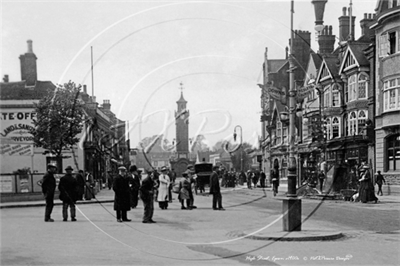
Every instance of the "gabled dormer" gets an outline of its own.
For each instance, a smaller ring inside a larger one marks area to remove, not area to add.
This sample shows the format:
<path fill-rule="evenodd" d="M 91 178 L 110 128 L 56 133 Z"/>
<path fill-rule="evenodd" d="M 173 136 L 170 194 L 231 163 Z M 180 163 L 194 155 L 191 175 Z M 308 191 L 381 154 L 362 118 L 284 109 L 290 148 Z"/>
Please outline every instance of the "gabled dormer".
<path fill-rule="evenodd" d="M 356 71 L 360 72 L 364 71 L 368 72 L 369 70 L 369 62 L 365 55 L 363 51 L 368 47 L 368 44 L 361 43 L 357 44 L 358 43 L 351 43 L 353 44 L 349 44 L 346 50 L 342 61 L 339 70 L 339 75 L 343 75 L 342 74 L 347 72 Z"/>
<path fill-rule="evenodd" d="M 335 79 L 334 78 L 334 76 L 330 68 L 329 69 L 329 65 L 327 62 L 325 57 L 322 63 L 319 71 L 317 76 L 316 83 L 320 83 L 330 79 L 331 80 Z"/>

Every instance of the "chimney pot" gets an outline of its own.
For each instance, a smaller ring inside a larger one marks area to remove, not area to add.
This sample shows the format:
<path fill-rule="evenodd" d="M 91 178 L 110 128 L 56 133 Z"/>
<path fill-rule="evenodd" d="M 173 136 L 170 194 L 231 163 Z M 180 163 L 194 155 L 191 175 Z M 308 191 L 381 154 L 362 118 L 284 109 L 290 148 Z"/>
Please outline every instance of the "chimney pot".
<path fill-rule="evenodd" d="M 28 53 L 33 53 L 33 51 L 32 40 L 29 40 L 27 41 L 28 45 Z"/>
<path fill-rule="evenodd" d="M 343 16 L 347 16 L 346 15 L 347 8 L 345 7 L 342 8 Z"/>

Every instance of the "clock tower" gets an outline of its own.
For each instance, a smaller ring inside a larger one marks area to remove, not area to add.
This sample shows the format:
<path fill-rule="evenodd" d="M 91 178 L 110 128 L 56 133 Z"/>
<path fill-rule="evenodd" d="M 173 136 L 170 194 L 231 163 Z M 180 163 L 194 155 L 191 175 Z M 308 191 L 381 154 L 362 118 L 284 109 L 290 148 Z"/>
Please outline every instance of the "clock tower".
<path fill-rule="evenodd" d="M 176 137 L 176 151 L 179 158 L 188 158 L 189 148 L 189 112 L 187 109 L 187 102 L 183 96 L 183 85 L 184 84 L 180 83 L 181 95 L 180 99 L 176 102 L 177 104 L 177 111 L 175 111 Z"/>

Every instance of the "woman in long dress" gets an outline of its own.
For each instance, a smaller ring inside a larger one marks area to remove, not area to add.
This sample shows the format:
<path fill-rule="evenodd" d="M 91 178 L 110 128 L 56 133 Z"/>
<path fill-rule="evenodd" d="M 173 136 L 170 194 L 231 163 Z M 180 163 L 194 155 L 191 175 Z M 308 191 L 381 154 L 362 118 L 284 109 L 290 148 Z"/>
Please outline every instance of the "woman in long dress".
<path fill-rule="evenodd" d="M 191 184 L 189 178 L 188 173 L 187 171 L 182 174 L 182 176 L 185 178 L 181 180 L 179 184 L 179 194 L 178 198 L 181 203 L 181 209 L 187 209 L 191 210 L 190 197 Z M 185 207 L 184 203 L 186 200 L 186 206 L 188 207 Z"/>
<path fill-rule="evenodd" d="M 375 201 L 376 204 L 378 200 L 378 199 L 375 194 L 374 189 L 374 187 L 368 165 L 364 165 L 360 170 L 361 174 L 361 178 L 359 179 L 360 183 L 359 194 L 359 198 L 362 203 L 366 203 L 370 201 Z"/>

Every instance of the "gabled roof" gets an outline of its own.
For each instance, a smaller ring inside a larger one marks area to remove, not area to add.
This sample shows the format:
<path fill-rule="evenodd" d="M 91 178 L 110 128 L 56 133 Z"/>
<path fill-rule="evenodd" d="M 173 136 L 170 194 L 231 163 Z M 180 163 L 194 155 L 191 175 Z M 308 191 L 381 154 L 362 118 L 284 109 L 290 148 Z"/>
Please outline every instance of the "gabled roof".
<path fill-rule="evenodd" d="M 369 62 L 364 53 L 364 50 L 368 48 L 369 44 L 367 43 L 357 43 L 353 42 L 348 44 L 347 49 L 344 56 L 340 66 L 339 73 L 340 75 L 347 68 L 359 67 L 364 66 L 369 66 Z"/>
<path fill-rule="evenodd" d="M 30 87 L 26 87 L 26 81 L 20 81 L 18 82 L 12 82 L 0 83 L 0 100 L 39 100 L 41 99 L 50 92 L 54 90 L 57 87 L 50 81 L 36 81 L 35 86 Z"/>
<path fill-rule="evenodd" d="M 318 73 L 316 81 L 317 83 L 321 80 L 327 77 L 331 78 L 329 79 L 334 79 L 334 77 L 338 74 L 338 70 L 337 63 L 338 59 L 336 55 L 332 55 L 328 56 L 325 55 L 320 69 Z"/>
<path fill-rule="evenodd" d="M 286 59 L 270 59 L 267 61 L 268 67 L 268 72 L 271 73 L 275 73 L 279 72 L 279 70 L 283 68 L 289 61 Z"/>

